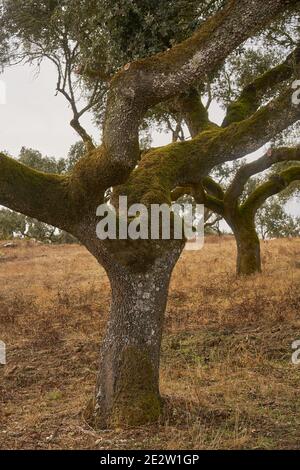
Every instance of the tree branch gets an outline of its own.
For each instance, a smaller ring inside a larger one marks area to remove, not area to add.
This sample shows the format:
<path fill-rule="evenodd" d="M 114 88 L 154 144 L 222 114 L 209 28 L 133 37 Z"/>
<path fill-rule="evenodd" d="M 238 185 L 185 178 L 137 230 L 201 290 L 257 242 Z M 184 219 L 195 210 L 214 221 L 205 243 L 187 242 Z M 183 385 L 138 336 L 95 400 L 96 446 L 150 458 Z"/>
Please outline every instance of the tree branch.
<path fill-rule="evenodd" d="M 277 194 L 286 189 L 291 183 L 295 181 L 300 180 L 300 166 L 295 166 L 281 172 L 277 175 L 273 175 L 269 180 L 261 185 L 257 188 L 255 190 L 240 207 L 241 214 L 251 214 L 253 217 L 257 211 L 268 198 Z"/>
<path fill-rule="evenodd" d="M 203 185 L 201 184 L 197 184 L 199 185 L 194 185 L 192 189 L 192 194 L 196 202 L 196 203 L 205 205 L 206 208 L 214 212 L 220 216 L 223 217 L 225 213 L 225 208 L 224 201 L 215 196 L 212 195 L 207 193 L 204 189 Z"/>
<path fill-rule="evenodd" d="M 205 130 L 211 126 L 217 126 L 210 121 L 208 115 L 208 111 L 203 104 L 200 96 L 196 88 L 192 87 L 187 92 L 180 95 L 174 100 L 174 106 L 181 114 L 184 118 L 189 130 L 190 134 L 193 139 L 196 135 Z"/>
<path fill-rule="evenodd" d="M 280 132 L 296 121 L 300 119 L 300 106 L 293 105 L 291 91 L 287 90 L 266 106 L 257 111 L 252 117 L 239 123 L 235 123 L 226 128 L 214 128 L 200 133 L 193 139 L 189 141 L 173 143 L 165 147 L 150 150 L 139 163 L 138 167 L 132 172 L 127 181 L 118 191 L 123 192 L 132 198 L 132 202 L 150 201 L 154 203 L 170 201 L 170 192 L 178 186 L 184 186 L 197 184 L 218 164 L 243 157 L 247 154 L 255 151 L 272 139 Z"/>
<path fill-rule="evenodd" d="M 235 102 L 231 103 L 228 107 L 226 116 L 221 127 L 226 127 L 235 122 L 239 122 L 246 119 L 257 111 L 267 91 L 274 88 L 281 83 L 291 78 L 295 72 L 295 66 L 300 64 L 300 46 L 298 46 L 287 58 L 284 62 L 268 71 L 245 87 L 240 96 Z"/>
<path fill-rule="evenodd" d="M 220 215 L 218 215 L 210 222 L 205 222 L 204 227 L 205 228 L 207 228 L 212 227 L 223 219 L 224 218 Z"/>
<path fill-rule="evenodd" d="M 229 0 L 224 8 L 205 22 L 195 34 L 190 38 L 166 52 L 152 57 L 129 64 L 112 79 L 109 96 L 105 122 L 103 140 L 105 147 L 112 159 L 126 171 L 133 169 L 139 157 L 138 134 L 139 124 L 148 109 L 158 103 L 171 98 L 186 90 L 197 81 L 205 80 L 206 75 L 216 67 L 239 45 L 256 31 L 268 23 L 288 6 L 296 4 L 296 0 L 251 0 Z"/>
<path fill-rule="evenodd" d="M 220 184 L 219 184 L 210 177 L 204 177 L 201 182 L 205 190 L 211 195 L 221 200 L 225 199 L 224 198 L 224 193 L 223 189 Z"/>
<path fill-rule="evenodd" d="M 44 173 L 30 168 L 3 154 L 0 154 L 0 204 L 31 217 L 64 230 L 70 230 L 76 215 L 72 203 L 69 192 L 69 181 L 67 177 L 58 175 Z"/>
<path fill-rule="evenodd" d="M 300 119 L 300 106 L 292 104 L 292 91 L 287 89 L 280 94 L 280 96 L 261 108 L 249 118 L 243 121 L 232 124 L 224 129 L 223 137 L 224 141 L 224 156 L 216 155 L 216 164 L 237 159 L 242 157 L 257 150 L 275 137 L 281 132 L 296 122 Z"/>
<path fill-rule="evenodd" d="M 235 201 L 241 196 L 244 190 L 246 184 L 250 177 L 261 172 L 266 170 L 276 163 L 287 161 L 296 161 L 300 160 L 300 146 L 295 148 L 286 148 L 270 149 L 264 156 L 253 162 L 244 165 L 237 171 L 235 176 L 231 184 L 225 194 L 224 200 L 228 203 Z"/>

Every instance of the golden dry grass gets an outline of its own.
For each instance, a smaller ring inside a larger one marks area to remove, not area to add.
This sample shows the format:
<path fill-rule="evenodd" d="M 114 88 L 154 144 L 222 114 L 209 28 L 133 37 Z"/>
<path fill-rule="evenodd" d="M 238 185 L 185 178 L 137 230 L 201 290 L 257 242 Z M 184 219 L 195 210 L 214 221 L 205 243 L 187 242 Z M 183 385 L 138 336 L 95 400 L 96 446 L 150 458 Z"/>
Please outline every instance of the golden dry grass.
<path fill-rule="evenodd" d="M 162 357 L 161 390 L 166 402 L 165 414 L 159 425 L 111 432 L 95 432 L 84 422 L 81 412 L 93 392 L 100 340 L 106 326 L 110 297 L 109 283 L 104 272 L 82 246 L 45 246 L 22 242 L 15 248 L 0 248 L 0 338 L 7 343 L 8 365 L 0 367 L 0 448 L 94 449 L 253 449 L 257 448 L 272 449 L 300 448 L 300 398 L 299 393 L 300 367 L 291 364 L 292 342 L 300 337 L 300 240 L 277 240 L 262 244 L 264 273 L 247 279 L 237 279 L 235 275 L 235 249 L 233 239 L 211 237 L 201 252 L 184 252 L 174 272 L 166 318 Z"/>

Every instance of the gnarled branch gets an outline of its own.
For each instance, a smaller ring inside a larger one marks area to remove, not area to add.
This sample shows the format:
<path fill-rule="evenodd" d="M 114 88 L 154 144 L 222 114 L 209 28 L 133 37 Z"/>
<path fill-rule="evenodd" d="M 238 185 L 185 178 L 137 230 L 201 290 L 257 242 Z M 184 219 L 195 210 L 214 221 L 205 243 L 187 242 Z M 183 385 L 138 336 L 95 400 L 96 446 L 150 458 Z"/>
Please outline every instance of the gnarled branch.
<path fill-rule="evenodd" d="M 227 113 L 223 122 L 222 127 L 226 127 L 232 123 L 244 120 L 253 114 L 259 107 L 267 91 L 272 89 L 281 83 L 291 78 L 296 71 L 295 69 L 296 65 L 299 65 L 300 59 L 300 46 L 298 46 L 287 58 L 283 63 L 273 68 L 253 81 L 252 83 L 248 84 L 242 92 L 239 98 L 228 106 Z"/>
<path fill-rule="evenodd" d="M 107 151 L 113 160 L 125 170 L 134 168 L 139 156 L 138 135 L 138 129 L 142 118 L 148 109 L 152 106 L 177 95 L 195 83 L 204 80 L 206 75 L 222 62 L 235 48 L 260 28 L 271 21 L 278 14 L 290 5 L 296 4 L 296 0 L 266 0 L 262 2 L 258 0 L 229 0 L 224 8 L 215 15 L 207 20 L 193 36 L 185 41 L 166 52 L 128 65 L 112 79 L 109 96 L 104 129 L 103 141 Z"/>
<path fill-rule="evenodd" d="M 276 163 L 287 161 L 295 161 L 300 160 L 300 147 L 292 148 L 285 147 L 287 148 L 270 149 L 264 156 L 253 162 L 243 165 L 237 172 L 231 184 L 226 192 L 225 197 L 225 201 L 229 203 L 232 201 L 236 201 L 242 194 L 244 190 L 246 184 L 250 177 L 261 172 L 266 170 Z"/>
<path fill-rule="evenodd" d="M 70 231 L 75 218 L 75 214 L 69 192 L 69 179 L 65 176 L 44 173 L 30 168 L 3 154 L 0 154 L 0 204 L 8 207 L 11 209 L 37 219 L 41 221 L 59 228 Z"/>
<path fill-rule="evenodd" d="M 264 203 L 268 198 L 277 194 L 281 192 L 287 188 L 291 183 L 295 181 L 300 180 L 300 166 L 295 166 L 287 169 L 283 171 L 276 175 L 271 176 L 269 180 L 256 188 L 253 192 L 241 206 L 240 209 L 242 214 L 246 214 L 254 216 L 257 211 Z"/>

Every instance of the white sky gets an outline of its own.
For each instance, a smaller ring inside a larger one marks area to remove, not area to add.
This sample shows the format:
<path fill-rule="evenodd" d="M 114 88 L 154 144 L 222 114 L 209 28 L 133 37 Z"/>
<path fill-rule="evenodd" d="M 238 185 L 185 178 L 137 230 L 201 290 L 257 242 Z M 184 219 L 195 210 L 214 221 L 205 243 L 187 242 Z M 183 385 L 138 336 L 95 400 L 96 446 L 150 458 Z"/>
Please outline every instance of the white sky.
<path fill-rule="evenodd" d="M 27 65 L 20 65 L 6 70 L 0 77 L 0 150 L 6 150 L 13 156 L 17 156 L 22 146 L 29 147 L 39 150 L 42 154 L 58 158 L 66 156 L 71 145 L 80 139 L 69 124 L 72 115 L 65 98 L 60 95 L 55 96 L 56 70 L 50 62 L 44 62 L 38 74 L 35 68 Z M 81 122 L 90 134 L 99 142 L 99 130 L 93 125 L 91 115 L 84 117 Z M 217 104 L 212 104 L 210 111 L 210 119 L 220 124 L 224 113 Z M 170 142 L 170 138 L 167 134 L 154 132 L 153 137 L 153 146 L 165 145 Z M 295 202 L 288 205 L 293 213 L 300 214 L 299 207 Z M 6 90 L 6 98 L 4 103 L 1 101 L 4 85 Z M 261 150 L 250 156 L 254 158 L 260 156 L 263 152 Z"/>
<path fill-rule="evenodd" d="M 0 149 L 8 151 L 12 156 L 17 156 L 22 146 L 34 148 L 49 156 L 64 157 L 73 143 L 81 139 L 69 125 L 72 115 L 64 96 L 59 95 L 55 96 L 56 74 L 55 67 L 49 62 L 44 62 L 39 72 L 33 67 L 26 65 L 20 65 L 8 69 L 0 76 L 0 80 L 5 84 L 6 92 L 6 99 L 4 104 L 0 104 Z M 91 114 L 80 120 L 88 131 L 98 142 L 100 133 L 93 124 Z M 210 116 L 212 120 L 218 123 L 222 122 L 223 112 L 217 104 L 212 104 L 210 111 Z M 153 132 L 154 146 L 163 145 L 170 142 L 170 136 L 163 133 Z"/>

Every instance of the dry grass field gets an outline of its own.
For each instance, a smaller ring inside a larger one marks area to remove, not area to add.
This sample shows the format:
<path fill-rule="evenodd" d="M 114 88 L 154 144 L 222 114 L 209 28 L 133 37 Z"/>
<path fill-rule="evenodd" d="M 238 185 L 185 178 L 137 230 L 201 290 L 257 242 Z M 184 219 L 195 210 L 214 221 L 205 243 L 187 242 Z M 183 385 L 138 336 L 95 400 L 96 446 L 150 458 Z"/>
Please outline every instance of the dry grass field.
<path fill-rule="evenodd" d="M 292 342 L 300 338 L 300 240 L 277 240 L 262 244 L 264 273 L 247 279 L 237 279 L 235 275 L 235 248 L 233 240 L 211 237 L 201 252 L 184 252 L 173 275 L 165 325 L 161 373 L 161 391 L 166 401 L 165 414 L 159 425 L 123 430 L 96 432 L 83 420 L 82 410 L 93 392 L 100 341 L 106 325 L 110 299 L 109 283 L 104 272 L 82 246 L 46 246 L 20 241 L 15 249 L 0 247 L 0 338 L 7 343 L 7 366 L 0 366 L 0 449 L 264 449 L 300 449 L 300 366 L 291 364 Z"/>

